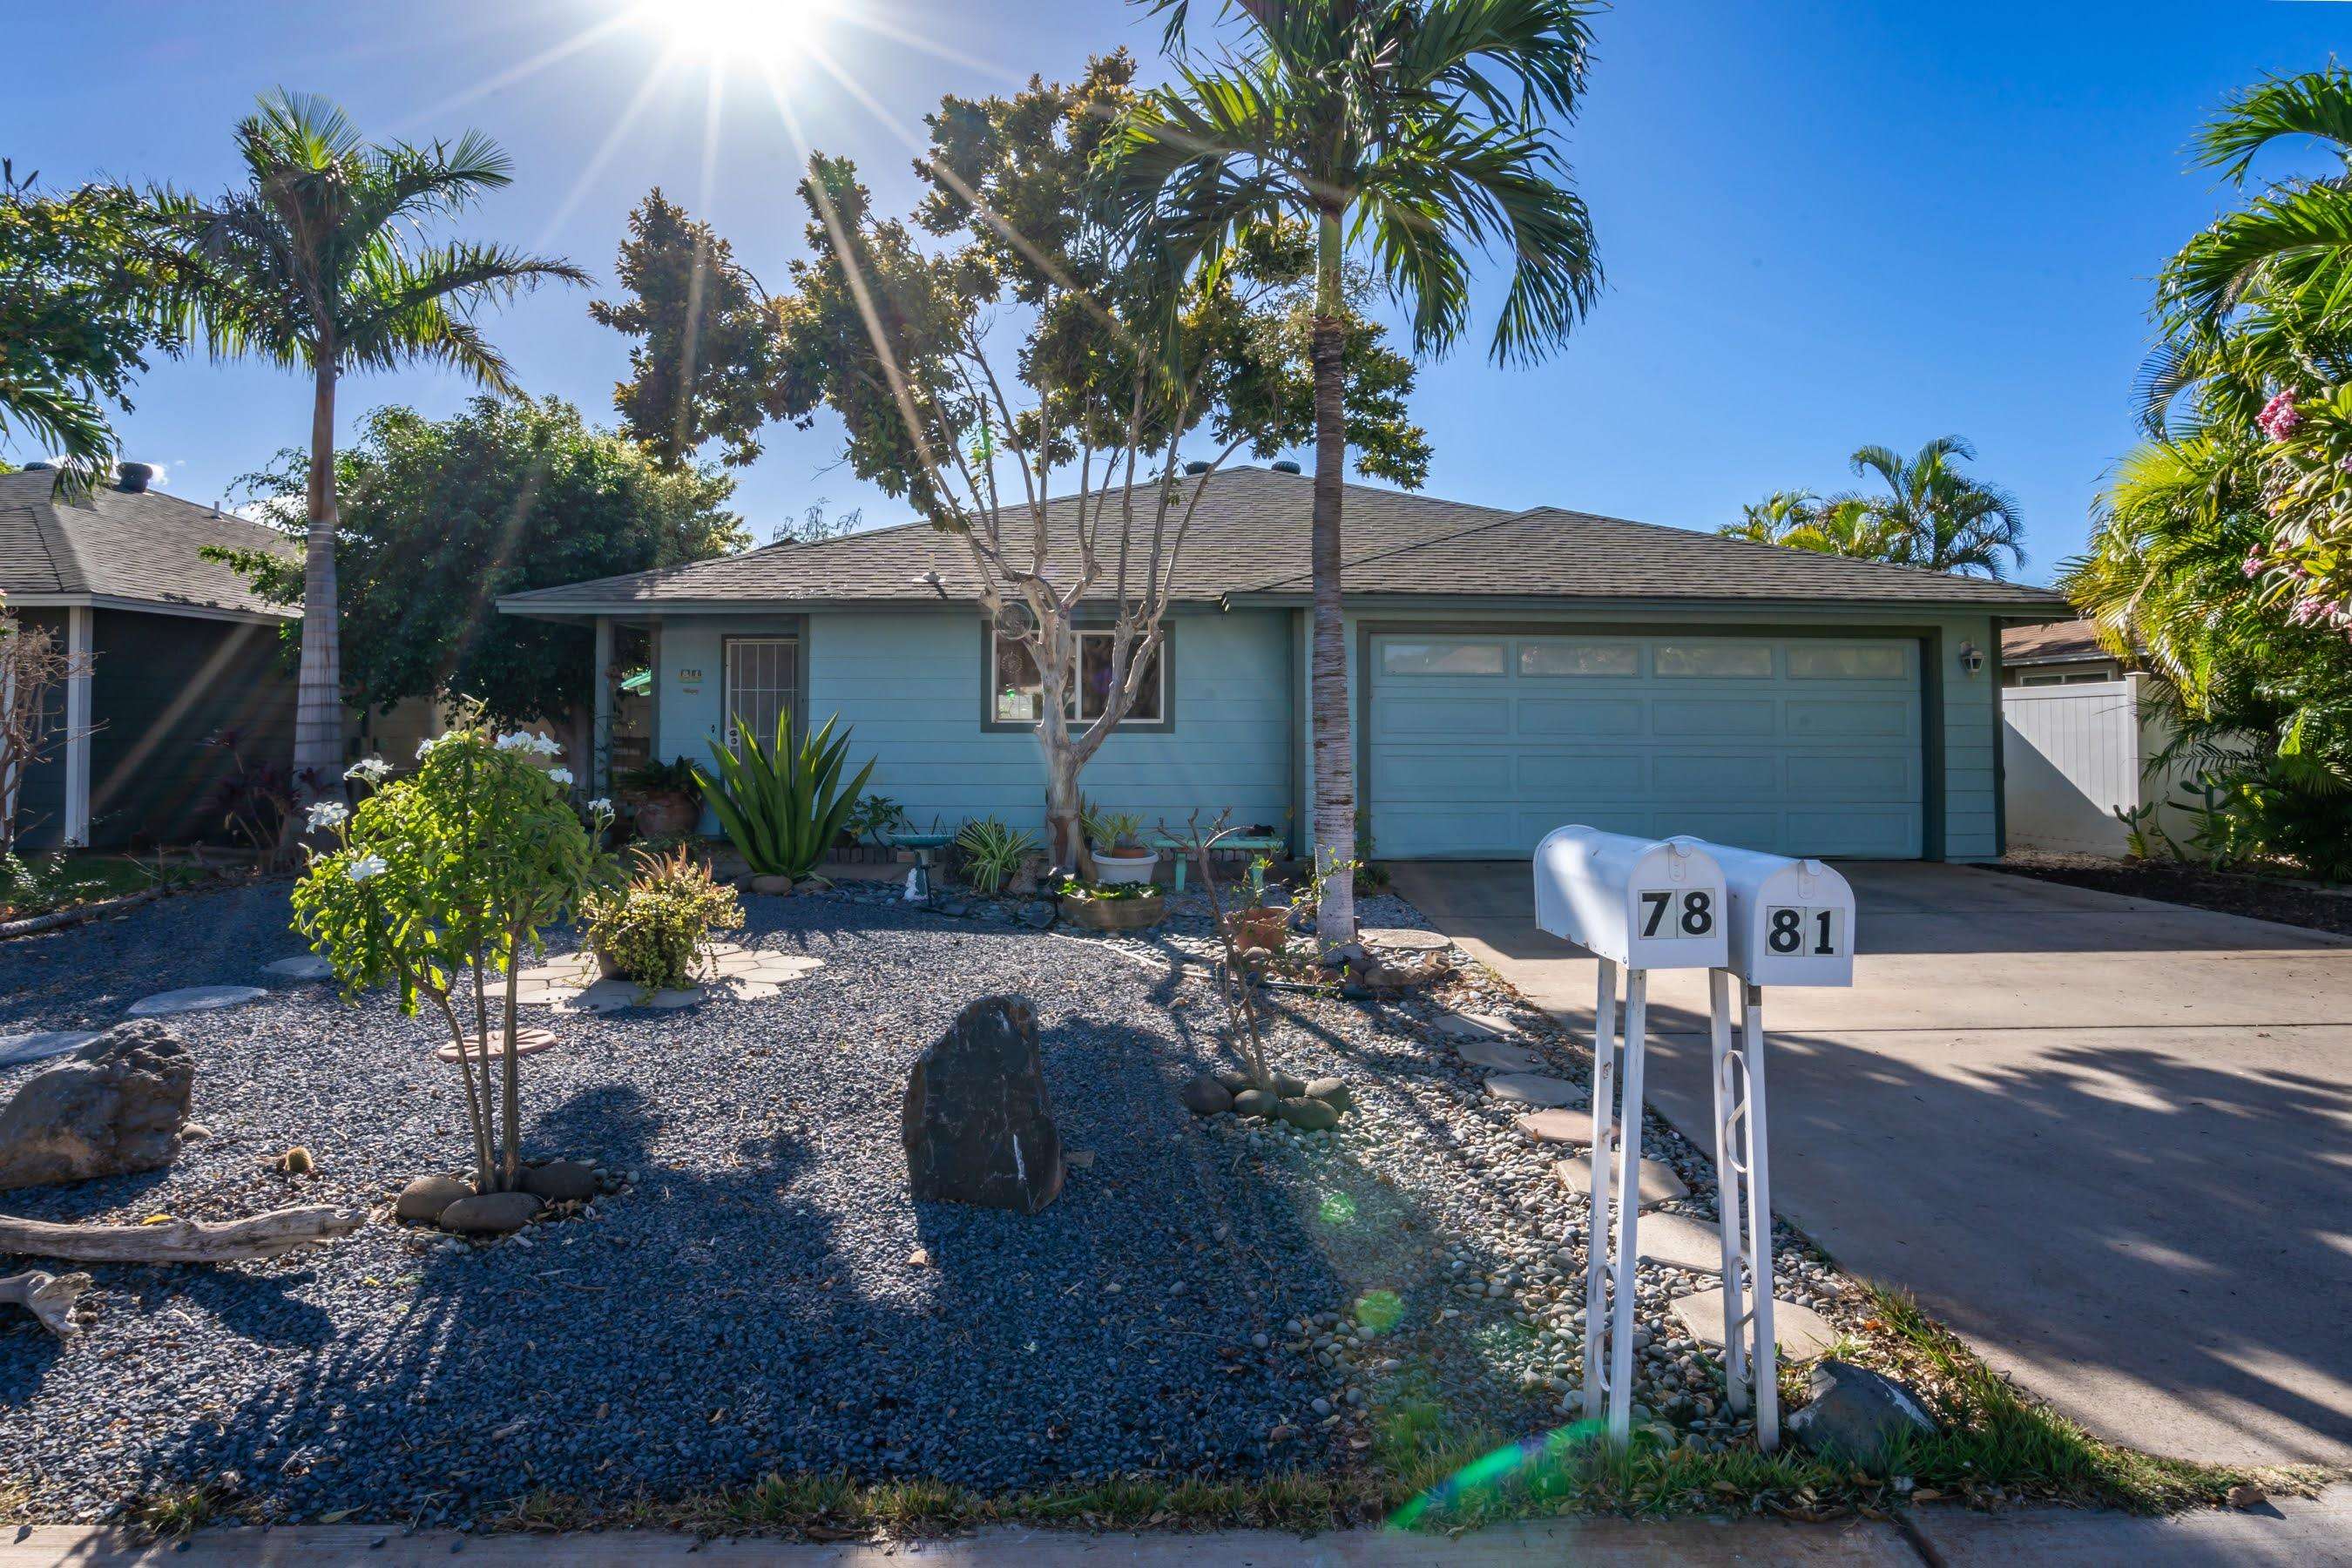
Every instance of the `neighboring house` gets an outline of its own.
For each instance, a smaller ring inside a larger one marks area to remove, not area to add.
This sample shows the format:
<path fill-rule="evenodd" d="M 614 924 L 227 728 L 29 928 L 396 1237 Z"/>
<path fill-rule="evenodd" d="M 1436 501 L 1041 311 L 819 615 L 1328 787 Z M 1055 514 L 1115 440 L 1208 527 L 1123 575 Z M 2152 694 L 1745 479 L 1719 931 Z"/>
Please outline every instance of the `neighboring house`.
<path fill-rule="evenodd" d="M 285 548 L 285 537 L 259 524 L 149 489 L 146 465 L 123 464 L 116 482 L 75 503 L 53 496 L 54 472 L 37 468 L 0 476 L 0 595 L 25 624 L 47 626 L 68 652 L 89 655 L 90 674 L 66 683 L 57 721 L 66 737 L 51 758 L 17 783 L 26 848 L 168 842 L 215 835 L 220 824 L 207 808 L 228 761 L 206 738 L 233 728 L 249 759 L 282 762 L 291 752 L 294 684 L 280 658 L 278 627 L 289 612 L 263 603 L 228 565 L 201 558 L 205 546 Z"/>
<path fill-rule="evenodd" d="M 2129 668 L 2100 645 L 2091 622 L 2080 619 L 2011 630 L 2003 641 L 2003 731 L 2006 809 L 2011 847 L 2122 858 L 2133 851 L 2133 829 L 2125 816 L 2177 837 L 2186 837 L 2193 823 L 2178 804 L 2180 770 L 2155 763 L 2175 733 L 2161 718 L 2150 715 L 2146 697 L 2154 676 Z"/>
<path fill-rule="evenodd" d="M 2039 626 L 2013 627 L 2003 636 L 2001 663 L 2005 687 L 2032 687 L 2112 681 L 2124 675 L 2124 665 L 2100 643 L 2094 622 L 2084 619 L 2073 619 Z"/>
<path fill-rule="evenodd" d="M 1998 649 L 2003 626 L 2068 613 L 2055 594 L 1545 508 L 1515 512 L 1354 486 L 1346 499 L 1347 589 L 1360 798 L 1380 858 L 1525 857 L 1550 828 L 1575 821 L 1651 836 L 1686 832 L 1790 854 L 1976 859 L 2001 852 Z M 852 757 L 878 759 L 870 787 L 900 802 L 921 827 L 992 815 L 1031 827 L 1044 819 L 1034 672 L 992 637 L 963 543 L 919 523 L 502 597 L 505 613 L 593 625 L 599 639 L 597 711 L 605 734 L 621 728 L 617 683 L 638 667 L 653 670 L 639 725 L 656 755 L 702 758 L 735 716 L 770 732 L 781 710 L 855 726 Z M 1302 852 L 1310 818 L 1309 477 L 1249 467 L 1213 476 L 1185 546 L 1159 681 L 1085 772 L 1084 788 L 1098 805 L 1179 826 L 1194 811 L 1277 827 Z"/>

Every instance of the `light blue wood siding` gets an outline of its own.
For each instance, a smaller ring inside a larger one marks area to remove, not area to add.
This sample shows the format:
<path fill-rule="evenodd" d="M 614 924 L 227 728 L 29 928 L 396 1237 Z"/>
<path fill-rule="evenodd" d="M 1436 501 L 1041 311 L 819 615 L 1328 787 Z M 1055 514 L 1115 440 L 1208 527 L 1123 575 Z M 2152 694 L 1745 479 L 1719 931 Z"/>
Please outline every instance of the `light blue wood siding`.
<path fill-rule="evenodd" d="M 982 731 L 982 623 L 968 611 L 815 614 L 807 616 L 804 646 L 810 714 L 819 721 L 835 713 L 853 730 L 852 766 L 877 759 L 869 788 L 899 801 L 921 827 L 992 815 L 1032 829 L 1044 825 L 1044 773 L 1034 734 Z M 1207 817 L 1229 808 L 1239 825 L 1270 824 L 1285 832 L 1290 783 L 1287 616 L 1284 611 L 1181 614 L 1171 619 L 1173 728 L 1115 734 L 1090 763 L 1081 780 L 1089 798 L 1104 808 L 1180 824 L 1196 808 Z M 704 758 L 720 721 L 721 639 L 728 636 L 769 635 L 795 624 L 783 618 L 677 619 L 666 622 L 661 637 L 660 753 Z M 689 683 L 680 672 L 699 669 L 703 679 Z"/>

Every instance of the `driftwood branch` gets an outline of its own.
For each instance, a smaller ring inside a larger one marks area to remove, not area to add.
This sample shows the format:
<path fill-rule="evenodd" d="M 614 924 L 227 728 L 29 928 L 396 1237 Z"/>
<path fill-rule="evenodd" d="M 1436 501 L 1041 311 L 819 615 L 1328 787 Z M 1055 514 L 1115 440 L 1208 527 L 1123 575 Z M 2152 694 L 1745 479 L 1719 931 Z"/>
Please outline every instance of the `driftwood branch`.
<path fill-rule="evenodd" d="M 152 1225 L 108 1226 L 58 1224 L 0 1215 L 0 1252 L 83 1261 L 144 1263 L 208 1263 L 272 1258 L 303 1245 L 349 1234 L 363 1223 L 364 1212 L 318 1205 L 277 1210 L 240 1220 L 219 1223 L 174 1220 Z"/>
<path fill-rule="evenodd" d="M 0 1304 L 14 1304 L 26 1308 L 54 1335 L 63 1339 L 72 1332 L 70 1315 L 77 1299 L 94 1285 L 90 1276 L 79 1272 L 58 1276 L 36 1270 L 0 1279 Z"/>

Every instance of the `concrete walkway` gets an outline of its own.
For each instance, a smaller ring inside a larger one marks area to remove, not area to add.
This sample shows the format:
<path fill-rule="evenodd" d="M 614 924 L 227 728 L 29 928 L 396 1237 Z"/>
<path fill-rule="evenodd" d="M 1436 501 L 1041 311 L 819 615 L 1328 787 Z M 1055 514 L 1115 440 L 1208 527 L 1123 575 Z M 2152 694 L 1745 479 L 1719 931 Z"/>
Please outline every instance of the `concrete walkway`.
<path fill-rule="evenodd" d="M 932 1542 L 819 1544 L 752 1540 L 703 1542 L 669 1532 L 477 1536 L 357 1525 L 206 1530 L 182 1544 L 138 1544 L 113 1531 L 71 1527 L 0 1528 L 0 1568 L 152 1568 L 182 1563 L 419 1568 L 423 1563 L 560 1563 L 620 1568 L 663 1561 L 804 1568 L 1167 1568 L 1202 1563 L 1273 1568 L 1511 1568 L 1526 1565 L 1802 1565 L 1806 1568 L 1911 1568 L 1938 1561 L 1954 1565 L 2031 1563 L 2049 1568 L 2202 1568 L 2209 1564 L 2297 1566 L 2352 1563 L 2352 1490 L 2338 1488 L 2316 1500 L 2284 1499 L 2244 1513 L 2202 1511 L 2158 1520 L 2071 1510 L 2031 1510 L 1990 1516 L 1950 1506 L 1921 1507 L 1912 1516 L 1924 1552 L 1893 1524 L 1853 1519 L 1811 1527 L 1768 1518 L 1638 1521 L 1607 1518 L 1537 1521 L 1451 1537 L 1359 1530 L 1306 1538 L 1265 1531 L 1108 1534 L 1003 1527 Z"/>
<path fill-rule="evenodd" d="M 1865 863 L 1843 868 L 1857 891 L 1859 953 L 1853 990 L 1780 990 L 1767 999 L 1775 1205 L 1855 1273 L 1906 1287 L 1997 1365 L 2095 1431 L 2149 1452 L 2221 1462 L 2352 1464 L 2352 942 L 2308 931 L 1958 867 Z M 1595 963 L 1532 927 L 1528 867 L 1519 864 L 1397 866 L 1397 889 L 1440 927 L 1589 1041 Z M 1654 977 L 1650 1100 L 1702 1147 L 1710 1146 L 1703 977 Z"/>

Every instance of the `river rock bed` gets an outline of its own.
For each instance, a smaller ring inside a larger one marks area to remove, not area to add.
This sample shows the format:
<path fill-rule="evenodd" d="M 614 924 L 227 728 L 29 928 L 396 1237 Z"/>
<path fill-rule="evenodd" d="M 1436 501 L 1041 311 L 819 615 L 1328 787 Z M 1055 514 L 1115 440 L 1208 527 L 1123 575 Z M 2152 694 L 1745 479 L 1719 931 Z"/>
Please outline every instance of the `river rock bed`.
<path fill-rule="evenodd" d="M 559 1047 L 524 1064 L 528 1154 L 594 1161 L 617 1187 L 567 1223 L 477 1243 L 391 1223 L 389 1200 L 407 1180 L 463 1163 L 463 1104 L 432 1020 L 262 970 L 293 952 L 282 885 L 164 900 L 81 929 L 0 947 L 0 1031 L 104 1027 L 136 996 L 173 985 L 267 984 L 264 1002 L 171 1021 L 198 1057 L 194 1117 L 207 1130 L 167 1173 L 11 1194 L 11 1211 L 48 1219 L 224 1218 L 296 1202 L 370 1206 L 376 1215 L 352 1239 L 273 1260 L 205 1269 L 99 1266 L 89 1329 L 62 1346 L 25 1321 L 0 1321 L 0 1467 L 40 1520 L 98 1521 L 162 1486 L 212 1483 L 247 1518 L 440 1522 L 478 1517 L 538 1490 L 615 1500 L 745 1484 L 773 1469 L 933 1477 L 992 1489 L 1135 1473 L 1219 1475 L 1377 1461 L 1386 1416 L 1403 1408 L 1515 1436 L 1564 1425 L 1578 1405 L 1585 1205 L 1551 1171 L 1567 1148 L 1532 1143 L 1434 1026 L 1446 1010 L 1509 1017 L 1548 1072 L 1583 1083 L 1585 1054 L 1474 968 L 1442 994 L 1370 1003 L 1292 993 L 1276 998 L 1275 1066 L 1347 1080 L 1357 1108 L 1331 1132 L 1190 1114 L 1176 1091 L 1193 1074 L 1228 1065 L 1197 889 L 1158 933 L 1107 939 L 910 910 L 876 888 L 748 900 L 744 947 L 824 961 L 771 998 L 558 1021 Z M 1035 1217 L 909 1201 L 898 1121 L 907 1067 L 965 1003 L 995 991 L 1023 994 L 1036 1007 L 1049 1088 L 1072 1169 L 1060 1198 Z M 1675 1442 L 1736 1443 L 1713 1356 L 1685 1339 L 1670 1304 L 1713 1278 L 1643 1267 L 1644 1404 Z M 1780 1293 L 1850 1320 L 1846 1286 L 1783 1236 Z M 1693 1187 L 1673 1210 L 1713 1216 L 1708 1163 L 1653 1117 L 1643 1142 Z M 1367 924 L 1424 925 L 1401 900 L 1367 900 Z M 265 1163 L 298 1143 L 314 1153 L 316 1174 L 292 1178 Z M 0 1095 L 38 1068 L 0 1069 Z"/>

